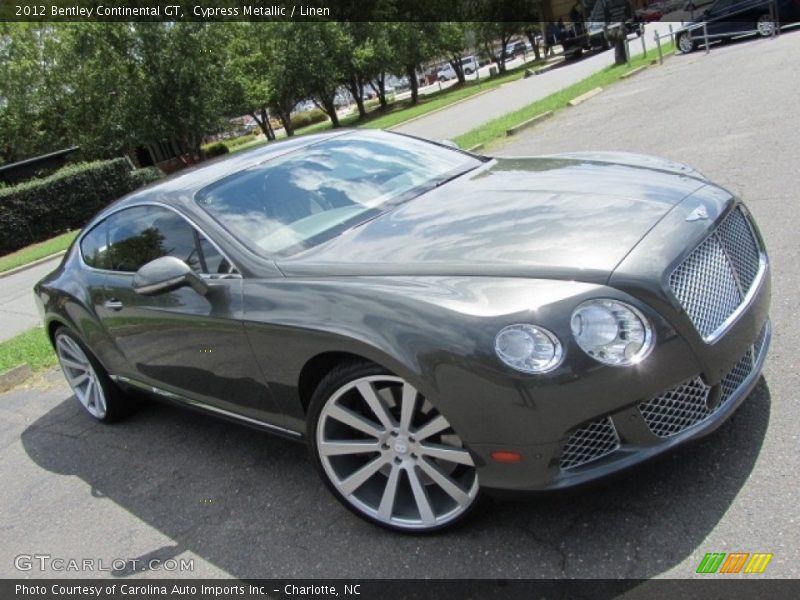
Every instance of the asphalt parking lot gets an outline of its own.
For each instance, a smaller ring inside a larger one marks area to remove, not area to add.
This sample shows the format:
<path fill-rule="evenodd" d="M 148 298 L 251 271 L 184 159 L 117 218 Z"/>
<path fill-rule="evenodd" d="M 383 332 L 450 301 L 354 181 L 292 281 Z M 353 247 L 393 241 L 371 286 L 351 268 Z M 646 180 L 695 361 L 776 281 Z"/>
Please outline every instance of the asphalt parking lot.
<path fill-rule="evenodd" d="M 770 552 L 775 555 L 763 576 L 800 578 L 800 509 L 797 502 L 800 430 L 797 420 L 798 356 L 794 343 L 800 333 L 800 245 L 797 235 L 800 110 L 796 72 L 800 59 L 800 31 L 771 40 L 749 41 L 686 56 L 675 56 L 496 148 L 496 154 L 540 154 L 587 149 L 644 152 L 685 161 L 746 199 L 763 232 L 772 258 L 774 339 L 763 380 L 733 418 L 712 436 L 599 486 L 518 503 L 489 503 L 477 517 L 455 531 L 427 537 L 394 535 L 360 521 L 339 505 L 318 480 L 303 446 L 196 414 L 153 404 L 119 425 L 102 427 L 83 415 L 57 371 L 0 397 L 0 503 L 4 508 L 0 520 L 0 577 L 40 576 L 181 577 L 593 577 L 691 577 L 706 552 Z M 128 565 L 97 573 L 17 571 L 13 560 L 20 554 L 45 554 L 63 558 L 128 559 Z M 139 571 L 134 566 L 150 559 L 194 559 L 192 572 Z"/>

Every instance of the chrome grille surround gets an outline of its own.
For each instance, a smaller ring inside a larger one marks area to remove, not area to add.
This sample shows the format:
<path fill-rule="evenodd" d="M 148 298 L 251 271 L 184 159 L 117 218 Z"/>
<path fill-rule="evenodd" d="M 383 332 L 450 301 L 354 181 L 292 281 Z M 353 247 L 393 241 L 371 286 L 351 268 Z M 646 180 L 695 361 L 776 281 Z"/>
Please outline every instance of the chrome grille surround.
<path fill-rule="evenodd" d="M 654 397 L 639 405 L 639 410 L 648 427 L 652 433 L 661 438 L 667 438 L 703 421 L 721 408 L 743 384 L 758 363 L 764 350 L 769 323 L 762 328 L 753 346 L 749 348 L 736 364 L 722 379 L 719 385 L 719 403 L 709 405 L 709 400 L 714 398 L 713 393 L 715 388 L 708 385 L 698 376 Z"/>
<path fill-rule="evenodd" d="M 586 424 L 572 432 L 561 454 L 560 463 L 561 469 L 570 469 L 578 467 L 612 453 L 620 447 L 620 439 L 610 418 L 606 417 Z"/>
<path fill-rule="evenodd" d="M 740 205 L 732 211 L 713 232 L 674 269 L 669 278 L 669 287 L 704 340 L 709 344 L 721 336 L 738 315 L 747 305 L 758 288 L 766 269 L 766 256 L 761 250 L 756 236 L 743 209 Z"/>

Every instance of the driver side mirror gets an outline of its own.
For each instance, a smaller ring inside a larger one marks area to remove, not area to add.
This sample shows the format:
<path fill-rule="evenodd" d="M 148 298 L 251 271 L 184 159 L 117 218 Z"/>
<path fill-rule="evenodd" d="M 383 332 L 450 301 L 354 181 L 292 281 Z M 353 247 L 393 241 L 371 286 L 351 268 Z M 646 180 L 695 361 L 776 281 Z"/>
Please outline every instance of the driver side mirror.
<path fill-rule="evenodd" d="M 169 292 L 182 287 L 189 286 L 202 296 L 208 292 L 208 286 L 184 261 L 172 256 L 164 256 L 156 259 L 142 266 L 136 273 L 133 280 L 133 288 L 136 293 L 147 296 L 156 295 Z"/>

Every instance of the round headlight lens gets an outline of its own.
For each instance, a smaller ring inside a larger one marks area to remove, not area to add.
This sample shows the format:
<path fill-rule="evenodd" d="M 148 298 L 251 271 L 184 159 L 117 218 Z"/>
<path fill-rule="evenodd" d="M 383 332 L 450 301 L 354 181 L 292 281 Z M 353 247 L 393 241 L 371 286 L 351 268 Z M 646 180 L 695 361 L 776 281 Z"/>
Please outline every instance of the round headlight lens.
<path fill-rule="evenodd" d="M 526 373 L 544 373 L 555 369 L 560 363 L 563 356 L 562 346 L 557 337 L 552 333 L 540 327 L 526 324 L 515 324 L 503 328 L 497 335 L 495 341 L 495 350 L 498 357 L 507 365 L 516 370 Z"/>
<path fill-rule="evenodd" d="M 640 363 L 652 350 L 654 337 L 652 327 L 643 314 L 631 305 L 610 299 L 597 299 L 582 303 L 573 311 L 571 319 L 571 329 L 576 342 L 587 354 L 600 362 L 615 366 L 626 366 Z"/>

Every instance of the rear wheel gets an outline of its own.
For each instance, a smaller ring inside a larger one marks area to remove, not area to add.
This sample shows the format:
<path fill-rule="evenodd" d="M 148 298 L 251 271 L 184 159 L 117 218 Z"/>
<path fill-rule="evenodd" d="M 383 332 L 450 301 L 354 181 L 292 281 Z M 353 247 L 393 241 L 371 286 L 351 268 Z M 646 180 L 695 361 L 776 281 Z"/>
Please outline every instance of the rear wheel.
<path fill-rule="evenodd" d="M 775 31 L 776 27 L 775 22 L 771 20 L 769 13 L 765 13 L 759 17 L 756 23 L 756 29 L 758 33 L 761 37 L 769 37 L 773 35 Z"/>
<path fill-rule="evenodd" d="M 67 327 L 59 327 L 54 334 L 54 343 L 56 354 L 65 377 L 72 390 L 75 397 L 89 415 L 100 422 L 111 422 L 125 415 L 129 408 L 128 401 L 110 379 L 104 369 L 93 355 Z"/>
<path fill-rule="evenodd" d="M 689 53 L 695 50 L 696 46 L 696 43 L 687 32 L 682 34 L 677 37 L 677 45 L 682 53 Z"/>
<path fill-rule="evenodd" d="M 371 363 L 353 362 L 337 367 L 323 380 L 313 396 L 309 412 L 308 435 L 311 451 L 321 476 L 338 500 L 362 518 L 390 529 L 413 532 L 430 532 L 452 525 L 467 516 L 476 505 L 479 494 L 478 479 L 472 457 L 446 419 L 408 382 Z"/>

